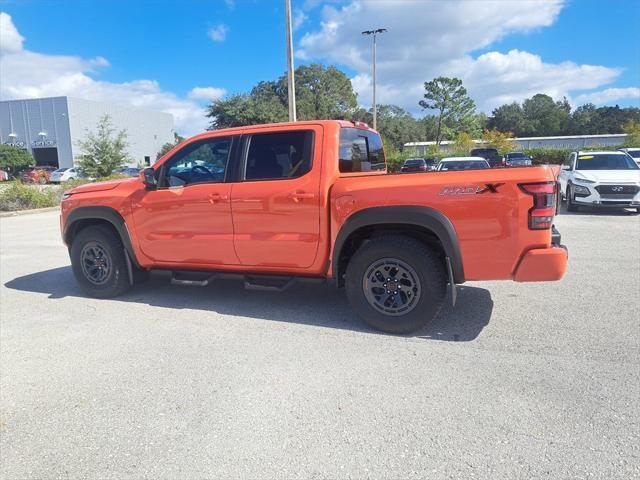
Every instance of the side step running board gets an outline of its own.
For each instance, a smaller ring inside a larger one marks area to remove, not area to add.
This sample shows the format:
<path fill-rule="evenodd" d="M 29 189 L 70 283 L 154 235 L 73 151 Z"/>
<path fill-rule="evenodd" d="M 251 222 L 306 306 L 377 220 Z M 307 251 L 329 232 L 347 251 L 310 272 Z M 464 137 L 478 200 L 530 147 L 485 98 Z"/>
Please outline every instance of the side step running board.
<path fill-rule="evenodd" d="M 323 283 L 327 280 L 323 278 L 307 277 L 295 277 L 272 275 L 261 275 L 257 274 L 251 275 L 233 273 L 221 272 L 175 271 L 170 271 L 171 277 L 171 284 L 176 285 L 205 287 L 214 281 L 220 279 L 225 279 L 242 280 L 245 288 L 249 290 L 272 291 L 279 292 L 287 289 L 297 282 L 314 283 Z"/>
<path fill-rule="evenodd" d="M 295 283 L 295 277 L 272 277 L 258 276 L 260 277 L 244 276 L 244 287 L 249 290 L 272 291 L 280 292 L 285 290 Z"/>

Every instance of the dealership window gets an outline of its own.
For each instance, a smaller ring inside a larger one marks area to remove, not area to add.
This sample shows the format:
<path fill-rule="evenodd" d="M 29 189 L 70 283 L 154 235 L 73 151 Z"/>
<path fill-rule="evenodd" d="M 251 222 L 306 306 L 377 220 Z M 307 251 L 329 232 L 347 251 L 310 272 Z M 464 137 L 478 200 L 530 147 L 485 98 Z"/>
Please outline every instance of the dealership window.
<path fill-rule="evenodd" d="M 298 130 L 294 131 L 252 135 L 249 141 L 245 172 L 245 180 L 265 180 L 295 178 L 302 176 L 310 171 L 313 157 L 313 131 Z"/>
<path fill-rule="evenodd" d="M 190 144 L 179 150 L 163 165 L 160 184 L 161 187 L 181 187 L 193 184 L 208 183 L 218 183 L 224 181 L 231 145 L 232 141 L 231 137 L 224 137 L 204 140 Z"/>
<path fill-rule="evenodd" d="M 342 128 L 340 132 L 339 169 L 342 173 L 355 172 L 363 172 L 384 170 L 385 166 L 385 158 L 382 143 L 379 135 L 373 132 L 361 129 L 353 128 Z"/>

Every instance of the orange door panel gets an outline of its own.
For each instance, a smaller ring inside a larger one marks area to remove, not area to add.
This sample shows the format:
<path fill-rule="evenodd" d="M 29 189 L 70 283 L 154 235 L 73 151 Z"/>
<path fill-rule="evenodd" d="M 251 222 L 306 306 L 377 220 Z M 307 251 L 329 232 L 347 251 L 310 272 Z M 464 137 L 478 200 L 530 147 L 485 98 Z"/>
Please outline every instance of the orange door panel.
<path fill-rule="evenodd" d="M 185 187 L 161 189 L 153 191 L 141 191 L 133 200 L 133 215 L 140 248 L 145 254 L 157 262 L 166 263 L 186 263 L 195 264 L 228 265 L 239 264 L 233 245 L 233 228 L 230 204 L 231 184 L 215 183 L 189 185 Z"/>
<path fill-rule="evenodd" d="M 246 180 L 232 185 L 232 207 L 234 227 L 234 242 L 237 255 L 242 265 L 250 266 L 273 267 L 306 268 L 312 265 L 317 255 L 320 233 L 320 199 L 319 195 L 321 167 L 322 131 L 321 127 L 311 127 L 307 125 L 300 130 L 313 131 L 312 164 L 308 172 L 297 178 L 288 178 L 265 180 Z M 289 126 L 286 131 L 290 132 L 297 128 Z M 269 133 L 279 132 L 279 129 L 270 129 Z"/>

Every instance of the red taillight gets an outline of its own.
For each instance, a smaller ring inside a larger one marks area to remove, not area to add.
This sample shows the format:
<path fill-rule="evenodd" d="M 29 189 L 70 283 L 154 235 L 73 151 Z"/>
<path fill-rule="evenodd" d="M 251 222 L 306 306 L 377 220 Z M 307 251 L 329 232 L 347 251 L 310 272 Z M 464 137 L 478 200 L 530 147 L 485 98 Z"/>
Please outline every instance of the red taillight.
<path fill-rule="evenodd" d="M 556 200 L 557 188 L 555 182 L 538 183 L 519 184 L 520 189 L 525 193 L 533 196 L 533 206 L 529 211 L 529 217 L 528 221 L 530 229 L 535 230 L 550 229 L 552 225 L 553 219 L 556 212 Z"/>

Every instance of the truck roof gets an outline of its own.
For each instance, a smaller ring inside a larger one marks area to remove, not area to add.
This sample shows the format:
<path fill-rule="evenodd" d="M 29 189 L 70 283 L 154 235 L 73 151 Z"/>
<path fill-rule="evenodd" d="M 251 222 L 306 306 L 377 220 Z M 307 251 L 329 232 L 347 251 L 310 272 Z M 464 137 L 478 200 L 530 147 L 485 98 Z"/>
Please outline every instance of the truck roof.
<path fill-rule="evenodd" d="M 306 121 L 286 122 L 263 124 L 248 125 L 221 129 L 210 130 L 199 134 L 192 138 L 206 137 L 215 133 L 216 135 L 220 133 L 236 134 L 245 129 L 252 128 L 250 129 L 262 128 L 266 129 L 276 127 L 301 126 L 308 125 L 327 125 L 329 124 L 338 125 L 343 128 L 357 128 L 377 133 L 379 133 L 363 122 L 354 122 L 346 120 L 304 120 Z"/>

